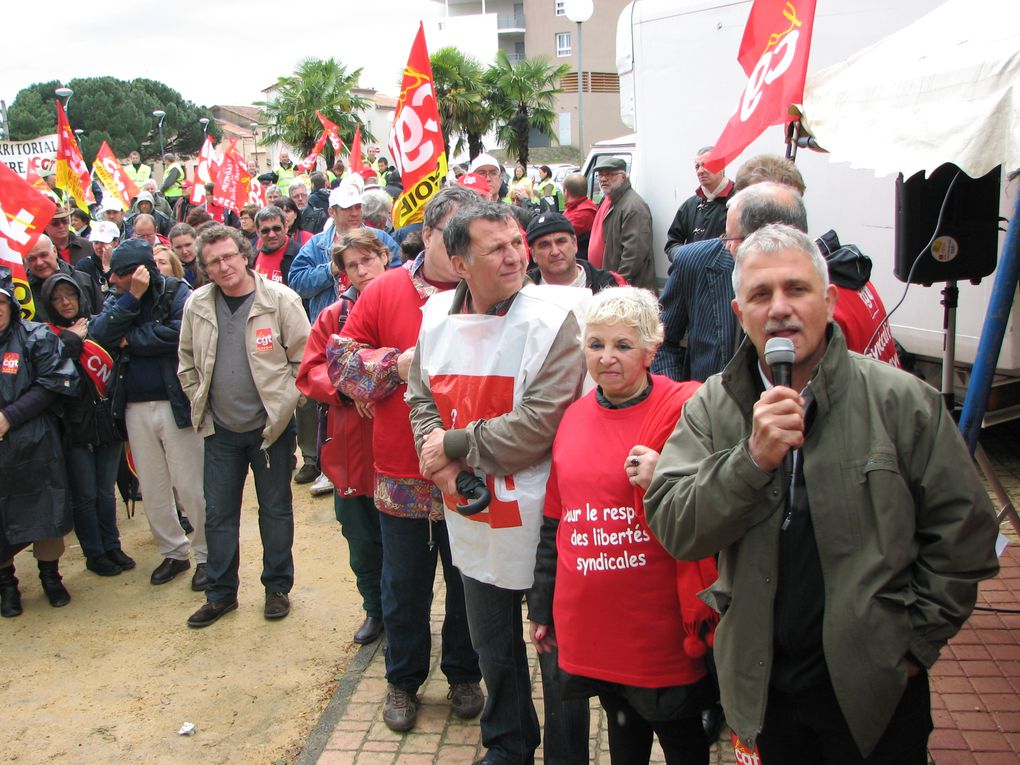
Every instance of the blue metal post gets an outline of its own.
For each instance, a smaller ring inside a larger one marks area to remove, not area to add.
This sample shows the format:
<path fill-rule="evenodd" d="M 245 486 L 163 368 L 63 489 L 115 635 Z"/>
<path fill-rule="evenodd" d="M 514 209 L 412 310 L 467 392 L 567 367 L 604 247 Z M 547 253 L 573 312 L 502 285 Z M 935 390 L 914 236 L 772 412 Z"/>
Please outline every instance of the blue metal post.
<path fill-rule="evenodd" d="M 1018 193 L 1012 216 L 1009 223 L 1001 257 L 997 269 L 977 352 L 965 398 L 959 427 L 972 455 L 976 449 L 983 419 L 985 415 L 993 377 L 1020 275 L 1020 193 Z"/>

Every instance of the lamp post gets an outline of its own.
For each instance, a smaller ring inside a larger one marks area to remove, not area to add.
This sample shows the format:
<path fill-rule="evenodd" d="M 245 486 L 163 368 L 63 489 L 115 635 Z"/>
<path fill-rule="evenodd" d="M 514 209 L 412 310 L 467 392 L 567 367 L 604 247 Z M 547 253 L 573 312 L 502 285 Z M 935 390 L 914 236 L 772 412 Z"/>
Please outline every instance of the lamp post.
<path fill-rule="evenodd" d="M 582 162 L 585 154 L 584 127 L 583 78 L 583 41 L 582 24 L 590 19 L 593 13 L 594 9 L 592 0 L 564 0 L 564 12 L 568 19 L 576 23 L 577 27 L 578 73 L 578 142 L 582 157 Z"/>
<path fill-rule="evenodd" d="M 198 120 L 202 126 L 203 134 L 203 140 L 207 134 L 208 126 L 210 121 L 209 118 L 203 117 Z"/>
<path fill-rule="evenodd" d="M 57 97 L 61 99 L 65 112 L 66 112 L 70 99 L 74 92 L 70 87 L 61 86 L 63 87 L 56 88 L 54 92 Z"/>
<path fill-rule="evenodd" d="M 161 162 L 165 163 L 165 157 L 163 129 L 163 123 L 166 113 L 164 110 L 153 110 L 152 115 L 158 119 L 158 126 L 161 155 Z"/>

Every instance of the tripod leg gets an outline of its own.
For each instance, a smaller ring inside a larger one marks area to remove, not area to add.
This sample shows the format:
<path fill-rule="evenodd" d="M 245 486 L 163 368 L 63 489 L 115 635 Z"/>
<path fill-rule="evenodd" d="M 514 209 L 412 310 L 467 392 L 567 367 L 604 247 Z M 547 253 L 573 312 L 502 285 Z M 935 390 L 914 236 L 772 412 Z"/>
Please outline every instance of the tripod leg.
<path fill-rule="evenodd" d="M 974 455 L 980 469 L 992 488 L 1000 505 L 997 517 L 1000 522 L 1005 518 L 1009 519 L 1015 531 L 1020 535 L 1020 517 L 1008 493 L 996 474 L 994 469 L 983 447 L 978 443 Z"/>

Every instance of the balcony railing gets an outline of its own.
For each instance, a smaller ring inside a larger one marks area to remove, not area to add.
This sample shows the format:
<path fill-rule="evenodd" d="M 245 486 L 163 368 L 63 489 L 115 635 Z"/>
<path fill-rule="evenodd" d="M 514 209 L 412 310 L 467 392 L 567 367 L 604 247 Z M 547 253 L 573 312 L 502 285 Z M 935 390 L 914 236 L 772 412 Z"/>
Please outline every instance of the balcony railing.
<path fill-rule="evenodd" d="M 523 13 L 515 13 L 511 14 L 499 14 L 497 17 L 497 27 L 499 30 L 514 29 L 521 29 L 525 28 L 525 21 Z"/>

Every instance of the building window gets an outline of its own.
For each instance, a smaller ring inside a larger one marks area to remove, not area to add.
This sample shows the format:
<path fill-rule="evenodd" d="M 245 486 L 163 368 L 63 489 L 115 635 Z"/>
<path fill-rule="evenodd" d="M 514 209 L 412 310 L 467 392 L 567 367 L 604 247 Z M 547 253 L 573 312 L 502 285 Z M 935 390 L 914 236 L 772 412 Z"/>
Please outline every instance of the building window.
<path fill-rule="evenodd" d="M 565 16 L 565 0 L 554 0 L 554 10 L 555 16 Z"/>
<path fill-rule="evenodd" d="M 555 34 L 556 52 L 557 57 L 566 57 L 572 55 L 572 35 L 569 31 L 565 33 L 559 33 Z"/>

